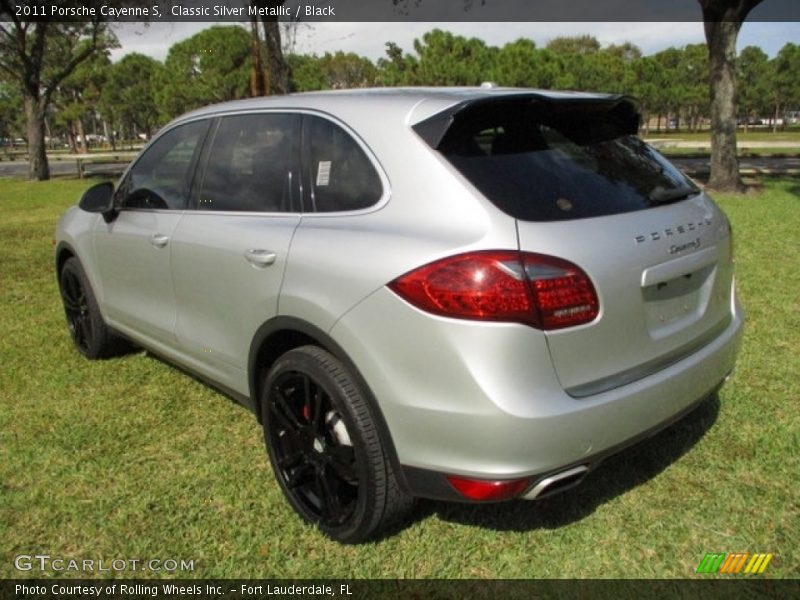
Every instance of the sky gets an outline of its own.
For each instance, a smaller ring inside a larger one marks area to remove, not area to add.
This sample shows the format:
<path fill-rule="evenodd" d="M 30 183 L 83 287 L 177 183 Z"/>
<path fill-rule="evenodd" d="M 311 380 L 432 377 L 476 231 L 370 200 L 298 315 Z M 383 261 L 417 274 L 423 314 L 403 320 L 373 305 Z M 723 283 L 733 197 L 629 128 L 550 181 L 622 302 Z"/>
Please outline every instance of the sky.
<path fill-rule="evenodd" d="M 583 23 L 573 22 L 562 23 L 506 22 L 502 23 L 480 22 L 404 22 L 400 23 L 348 22 L 328 23 L 317 22 L 298 25 L 295 51 L 300 53 L 351 52 L 376 60 L 384 55 L 385 43 L 392 40 L 406 51 L 412 51 L 414 39 L 437 27 L 463 36 L 482 38 L 487 44 L 498 46 L 522 37 L 534 40 L 538 46 L 545 46 L 550 39 L 561 36 L 590 34 L 595 36 L 603 46 L 628 41 L 638 45 L 646 55 L 671 47 L 681 47 L 687 44 L 704 43 L 703 24 L 699 22 L 666 23 L 662 22 L 649 23 L 639 22 L 612 23 L 600 22 Z M 122 47 L 112 52 L 113 61 L 128 53 L 137 52 L 148 55 L 163 61 L 171 45 L 215 23 L 179 22 L 164 22 L 147 25 L 136 23 L 119 24 L 114 27 Z M 738 50 L 749 45 L 759 46 L 772 58 L 786 42 L 800 43 L 800 22 L 745 22 L 739 35 Z"/>

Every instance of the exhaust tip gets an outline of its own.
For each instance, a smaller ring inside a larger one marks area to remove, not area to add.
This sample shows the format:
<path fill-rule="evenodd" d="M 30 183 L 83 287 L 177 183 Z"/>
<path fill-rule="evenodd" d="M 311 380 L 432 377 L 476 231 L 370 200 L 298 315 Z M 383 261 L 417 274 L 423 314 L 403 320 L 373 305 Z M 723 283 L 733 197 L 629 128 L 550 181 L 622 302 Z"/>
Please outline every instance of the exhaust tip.
<path fill-rule="evenodd" d="M 536 484 L 528 493 L 524 495 L 524 499 L 528 500 L 539 499 L 555 494 L 578 485 L 583 480 L 589 469 L 587 465 L 580 465 L 569 469 L 547 476 Z"/>

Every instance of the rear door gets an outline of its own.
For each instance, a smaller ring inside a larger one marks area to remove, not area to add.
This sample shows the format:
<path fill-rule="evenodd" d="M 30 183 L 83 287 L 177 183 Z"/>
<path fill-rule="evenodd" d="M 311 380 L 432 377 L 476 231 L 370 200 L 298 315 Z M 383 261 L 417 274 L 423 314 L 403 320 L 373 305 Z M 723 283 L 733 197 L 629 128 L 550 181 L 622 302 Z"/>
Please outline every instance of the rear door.
<path fill-rule="evenodd" d="M 598 98 L 564 102 L 523 99 L 473 106 L 458 114 L 439 147 L 453 165 L 494 204 L 517 219 L 520 250 L 564 258 L 585 270 L 597 291 L 601 312 L 592 323 L 546 332 L 553 363 L 562 385 L 572 395 L 581 397 L 623 385 L 673 363 L 712 340 L 731 320 L 732 263 L 728 222 L 722 213 L 696 186 L 655 151 L 635 136 L 638 120 L 632 117 L 632 105 L 623 99 Z"/>
<path fill-rule="evenodd" d="M 192 191 L 193 203 L 176 229 L 173 243 L 172 266 L 177 304 L 177 334 L 182 347 L 194 361 L 194 367 L 236 390 L 247 394 L 245 373 L 251 340 L 259 326 L 277 313 L 278 298 L 293 234 L 300 221 L 298 173 L 299 117 L 293 114 L 264 112 L 223 116 L 213 125 Z"/>

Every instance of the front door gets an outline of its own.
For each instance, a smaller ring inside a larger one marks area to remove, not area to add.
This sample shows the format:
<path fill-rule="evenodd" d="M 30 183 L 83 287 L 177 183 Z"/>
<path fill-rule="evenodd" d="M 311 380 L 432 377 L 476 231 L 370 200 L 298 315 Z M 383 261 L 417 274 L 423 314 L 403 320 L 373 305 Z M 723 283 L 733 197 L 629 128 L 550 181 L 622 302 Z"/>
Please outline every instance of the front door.
<path fill-rule="evenodd" d="M 208 122 L 197 121 L 173 128 L 160 136 L 146 149 L 126 175 L 117 191 L 118 215 L 110 224 L 99 218 L 93 235 L 105 309 L 109 324 L 134 337 L 175 345 L 176 304 L 171 271 L 172 239 L 187 203 L 190 178 Z"/>

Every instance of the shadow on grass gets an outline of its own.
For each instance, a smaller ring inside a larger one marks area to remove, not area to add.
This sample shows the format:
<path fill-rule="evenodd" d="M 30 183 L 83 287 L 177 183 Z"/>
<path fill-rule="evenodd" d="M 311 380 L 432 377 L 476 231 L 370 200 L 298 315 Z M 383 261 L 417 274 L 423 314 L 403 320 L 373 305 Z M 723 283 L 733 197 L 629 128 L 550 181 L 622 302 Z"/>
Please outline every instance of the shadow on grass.
<path fill-rule="evenodd" d="M 523 531 L 560 528 L 589 516 L 602 504 L 652 479 L 689 451 L 705 434 L 717 420 L 720 405 L 718 395 L 714 394 L 682 419 L 655 435 L 609 458 L 588 475 L 579 486 L 539 501 L 520 501 L 488 505 L 458 504 L 430 501 L 421 501 L 410 520 L 415 521 L 430 515 L 435 515 L 446 521 L 503 531 Z"/>
<path fill-rule="evenodd" d="M 155 352 L 149 349 L 144 349 L 131 342 L 127 349 L 123 350 L 120 354 L 142 353 L 145 357 L 156 361 L 168 368 L 176 370 L 180 372 L 213 393 L 223 398 L 252 418 L 258 418 L 256 414 L 250 409 L 249 405 L 244 403 L 248 400 L 244 396 L 222 386 L 216 384 L 211 380 L 179 364 L 175 363 Z"/>

